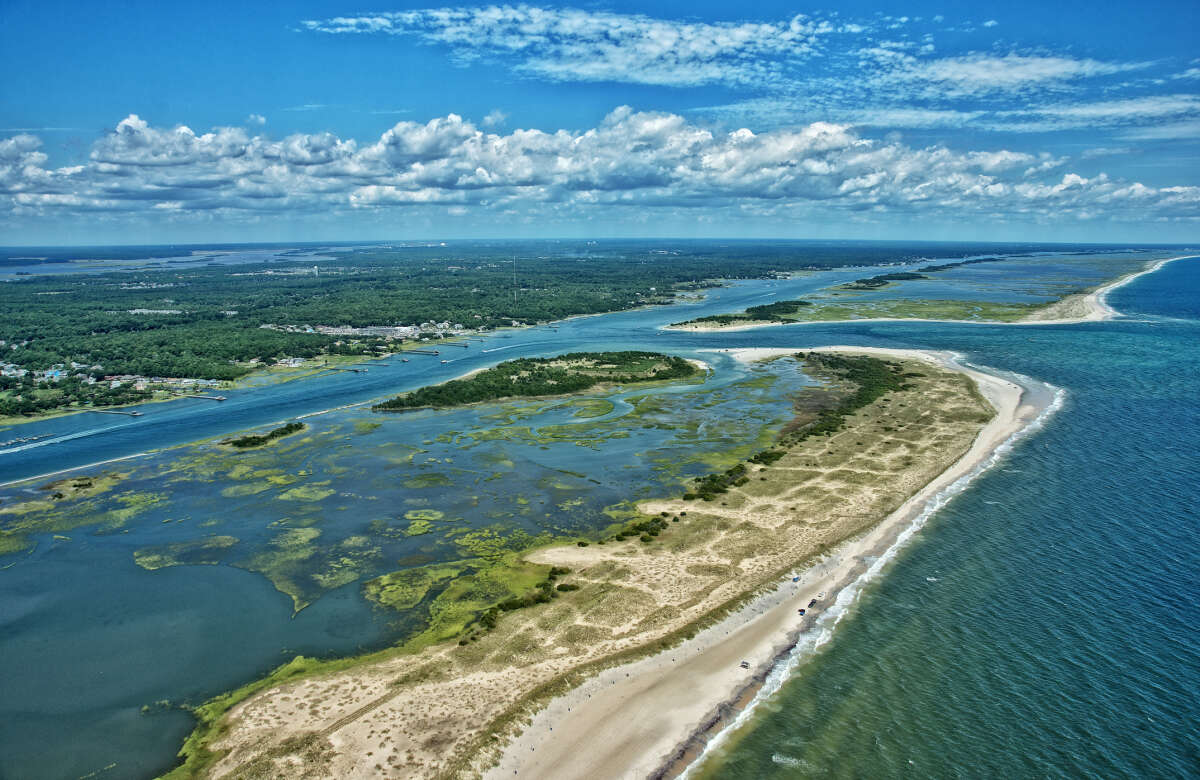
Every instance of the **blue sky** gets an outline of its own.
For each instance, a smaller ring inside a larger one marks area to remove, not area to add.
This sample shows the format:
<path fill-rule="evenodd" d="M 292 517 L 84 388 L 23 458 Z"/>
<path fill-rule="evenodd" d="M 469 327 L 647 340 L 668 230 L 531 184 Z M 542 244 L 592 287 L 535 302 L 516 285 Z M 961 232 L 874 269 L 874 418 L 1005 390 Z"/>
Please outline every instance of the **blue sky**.
<path fill-rule="evenodd" d="M 1002 240 L 1191 241 L 1200 236 L 1200 3 L 921 3 L 660 3 L 490 4 L 279 2 L 71 2 L 4 0 L 0 16 L 0 226 L 5 244 L 334 240 L 488 236 L 756 236 Z"/>

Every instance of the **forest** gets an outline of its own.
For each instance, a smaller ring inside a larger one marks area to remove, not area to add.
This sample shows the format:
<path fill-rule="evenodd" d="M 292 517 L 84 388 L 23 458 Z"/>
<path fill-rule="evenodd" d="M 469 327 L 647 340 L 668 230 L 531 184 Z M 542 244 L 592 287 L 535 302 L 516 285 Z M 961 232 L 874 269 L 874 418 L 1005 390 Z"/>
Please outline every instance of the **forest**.
<path fill-rule="evenodd" d="M 795 299 L 748 307 L 744 312 L 728 314 L 711 315 L 694 319 L 682 324 L 713 322 L 724 325 L 742 321 L 749 322 L 787 322 L 792 320 L 786 315 L 795 315 L 801 308 L 813 305 L 809 300 Z"/>
<path fill-rule="evenodd" d="M 895 281 L 917 280 L 929 278 L 923 274 L 912 272 L 893 272 L 872 277 L 857 279 L 840 287 L 851 290 L 871 290 L 881 288 Z"/>
<path fill-rule="evenodd" d="M 372 336 L 337 336 L 305 331 L 305 326 L 391 326 L 446 322 L 474 330 L 551 321 L 571 316 L 670 303 L 676 293 L 713 286 L 720 279 L 771 277 L 808 269 L 889 263 L 923 257 L 960 258 L 979 251 L 979 247 L 877 243 L 766 241 L 578 241 L 453 242 L 449 245 L 328 247 L 302 261 L 284 252 L 272 261 L 229 265 L 156 266 L 120 271 L 7 277 L 0 286 L 0 364 L 37 372 L 62 365 L 73 376 L 125 375 L 233 380 L 284 357 L 309 358 L 324 354 L 372 355 L 390 349 L 386 340 Z M 96 385 L 76 386 L 41 384 L 35 393 L 4 393 L 9 413 L 35 414 L 82 401 L 96 406 L 140 400 L 127 392 L 111 393 Z M 88 248 L 83 256 L 158 257 L 165 248 Z M 792 301 L 754 308 L 754 314 L 775 317 Z M 56 261 L 72 256 L 69 250 L 37 250 Z"/>
<path fill-rule="evenodd" d="M 89 406 L 98 407 L 131 404 L 151 400 L 153 393 L 148 390 L 138 390 L 127 384 L 114 388 L 103 382 L 89 384 L 79 378 L 68 377 L 53 383 L 36 383 L 29 375 L 22 377 L 0 376 L 0 417 L 25 416 L 61 409 Z"/>

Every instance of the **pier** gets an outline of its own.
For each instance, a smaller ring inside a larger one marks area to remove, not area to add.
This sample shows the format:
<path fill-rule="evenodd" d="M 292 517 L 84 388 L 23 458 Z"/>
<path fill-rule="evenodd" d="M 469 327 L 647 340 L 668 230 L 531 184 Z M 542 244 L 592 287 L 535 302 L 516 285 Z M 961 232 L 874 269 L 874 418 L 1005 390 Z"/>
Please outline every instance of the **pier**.
<path fill-rule="evenodd" d="M 412 354 L 433 355 L 435 356 L 441 353 L 437 350 L 411 349 L 409 350 L 405 350 L 401 353 L 397 354 Z"/>
<path fill-rule="evenodd" d="M 364 367 L 325 367 L 326 370 L 356 373 L 365 373 L 369 370 Z"/>
<path fill-rule="evenodd" d="M 129 411 L 114 409 L 77 408 L 73 408 L 69 411 L 84 412 L 91 412 L 105 414 L 111 414 L 135 417 L 143 416 L 143 413 L 135 410 Z"/>
<path fill-rule="evenodd" d="M 178 397 L 183 397 L 210 400 L 221 402 L 227 400 L 225 396 L 209 395 L 182 393 L 174 393 Z"/>

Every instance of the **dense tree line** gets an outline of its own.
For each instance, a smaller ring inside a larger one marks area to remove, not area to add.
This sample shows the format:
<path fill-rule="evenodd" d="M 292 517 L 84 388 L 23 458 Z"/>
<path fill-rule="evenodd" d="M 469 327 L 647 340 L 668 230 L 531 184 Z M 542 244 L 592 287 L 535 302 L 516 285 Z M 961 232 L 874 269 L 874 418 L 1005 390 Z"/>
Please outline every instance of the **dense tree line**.
<path fill-rule="evenodd" d="M 991 257 L 977 258 L 952 263 L 928 265 L 917 269 L 921 272 L 937 272 L 970 265 L 997 262 L 1007 258 Z"/>
<path fill-rule="evenodd" d="M 376 405 L 374 410 L 391 411 L 427 407 L 447 407 L 511 397 L 528 397 L 567 394 L 589 389 L 600 383 L 629 384 L 639 382 L 674 379 L 690 376 L 698 370 L 685 359 L 651 352 L 625 351 L 624 352 L 572 353 L 552 358 L 524 358 L 505 362 L 471 377 L 422 388 Z"/>
<path fill-rule="evenodd" d="M 36 382 L 29 376 L 19 378 L 0 375 L 0 417 L 11 416 L 26 416 L 64 408 L 93 406 L 100 407 L 138 403 L 150 400 L 154 394 L 150 391 L 138 390 L 128 384 L 114 388 L 103 382 L 90 384 L 73 377 L 67 377 L 54 382 Z"/>
<path fill-rule="evenodd" d="M 781 322 L 790 321 L 788 315 L 795 315 L 802 307 L 813 306 L 812 302 L 801 299 L 794 299 L 749 307 L 743 313 L 711 315 L 695 319 L 689 322 L 715 322 L 721 324 L 729 324 L 740 321 L 754 321 Z"/>
<path fill-rule="evenodd" d="M 228 442 L 233 447 L 243 449 L 262 446 L 276 439 L 304 430 L 306 426 L 298 422 L 291 422 L 260 435 L 248 435 L 236 438 Z"/>
<path fill-rule="evenodd" d="M 416 325 L 430 321 L 460 323 L 473 329 L 539 322 L 664 302 L 677 290 L 702 287 L 719 278 L 756 278 L 799 270 L 896 261 L 913 252 L 937 257 L 936 247 L 782 242 L 627 242 L 458 243 L 452 247 L 347 248 L 330 251 L 314 274 L 311 259 L 240 265 L 171 267 L 122 272 L 23 277 L 0 285 L 0 360 L 36 370 L 74 362 L 101 366 L 101 373 L 231 379 L 250 371 L 245 362 L 286 356 L 307 357 L 335 350 L 371 351 L 374 339 L 350 346 L 337 337 L 263 329 L 261 325 Z M 84 256 L 161 257 L 170 248 L 86 249 Z M 979 250 L 955 246 L 951 257 Z"/>
<path fill-rule="evenodd" d="M 930 278 L 924 274 L 912 272 L 894 272 L 867 278 L 861 278 L 841 286 L 846 289 L 869 290 L 883 287 L 894 281 L 916 280 Z"/>

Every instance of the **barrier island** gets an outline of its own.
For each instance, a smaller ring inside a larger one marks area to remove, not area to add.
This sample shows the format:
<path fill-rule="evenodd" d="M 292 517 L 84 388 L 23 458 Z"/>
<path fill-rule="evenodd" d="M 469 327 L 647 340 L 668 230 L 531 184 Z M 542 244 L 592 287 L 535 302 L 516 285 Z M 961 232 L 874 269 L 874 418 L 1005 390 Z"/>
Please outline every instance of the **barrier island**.
<path fill-rule="evenodd" d="M 716 623 L 750 624 L 738 616 L 747 604 L 879 525 L 971 452 L 1001 405 L 1011 414 L 1017 405 L 981 395 L 982 377 L 925 355 L 788 354 L 744 355 L 792 362 L 820 382 L 794 395 L 793 418 L 770 444 L 727 472 L 695 478 L 675 495 L 639 503 L 636 514 L 589 538 L 567 539 L 497 555 L 487 568 L 471 561 L 412 568 L 366 582 L 366 595 L 380 603 L 412 604 L 435 586 L 469 595 L 454 615 L 398 646 L 359 658 L 322 661 L 298 657 L 262 680 L 215 699 L 195 710 L 201 724 L 183 748 L 185 763 L 170 776 L 268 776 L 343 777 L 392 774 L 414 777 L 478 776 L 492 769 L 507 776 L 546 756 L 577 764 L 565 776 L 626 776 L 662 760 L 682 735 L 645 729 L 634 736 L 648 742 L 614 757 L 606 734 L 561 728 L 550 735 L 528 725 L 552 702 L 573 701 L 575 713 L 592 713 L 579 692 L 638 661 L 665 667 L 637 679 L 668 680 L 677 655 L 710 659 L 721 674 L 753 674 L 694 644 Z M 731 691 L 697 686 L 685 698 L 648 701 L 649 711 L 718 706 Z M 682 368 L 653 353 L 641 353 L 646 378 Z M 625 364 L 576 355 L 547 359 L 582 366 L 612 365 L 628 376 Z M 618 709 L 599 718 L 605 729 L 626 728 L 632 721 Z M 686 728 L 691 719 L 671 716 L 675 728 Z M 772 638 L 750 645 L 770 650 Z M 511 366 L 492 378 L 513 377 Z M 1020 389 L 1001 381 L 1019 399 Z M 536 754 L 521 740 L 535 740 Z"/>

